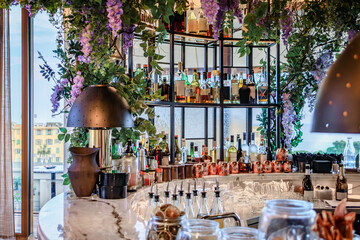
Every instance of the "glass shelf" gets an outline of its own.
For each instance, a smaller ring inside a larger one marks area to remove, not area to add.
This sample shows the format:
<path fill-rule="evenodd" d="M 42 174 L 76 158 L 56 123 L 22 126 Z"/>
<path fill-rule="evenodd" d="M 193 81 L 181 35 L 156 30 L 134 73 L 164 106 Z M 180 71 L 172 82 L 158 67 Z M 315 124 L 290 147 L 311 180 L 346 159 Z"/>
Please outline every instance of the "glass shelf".
<path fill-rule="evenodd" d="M 213 103 L 190 103 L 170 102 L 158 101 L 154 102 L 147 102 L 145 103 L 149 106 L 157 107 L 156 106 L 162 107 L 171 106 L 180 107 L 199 108 L 217 107 L 221 107 L 221 104 Z M 273 108 L 277 107 L 277 104 L 236 104 L 224 103 L 223 106 L 225 108 Z"/>

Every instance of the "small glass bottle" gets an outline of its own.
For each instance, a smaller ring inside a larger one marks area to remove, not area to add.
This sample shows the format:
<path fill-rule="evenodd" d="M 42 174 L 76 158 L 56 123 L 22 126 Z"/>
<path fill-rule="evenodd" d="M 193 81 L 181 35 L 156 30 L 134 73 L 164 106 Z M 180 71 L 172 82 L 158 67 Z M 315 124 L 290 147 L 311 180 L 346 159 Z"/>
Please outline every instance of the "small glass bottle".
<path fill-rule="evenodd" d="M 154 208 L 155 203 L 153 197 L 154 199 L 154 193 L 152 191 L 152 187 L 154 186 L 151 186 L 151 189 L 149 193 L 148 194 L 148 203 L 147 208 L 145 214 L 144 220 L 147 221 L 149 221 L 151 218 Z"/>
<path fill-rule="evenodd" d="M 234 103 L 239 103 L 239 85 L 237 77 L 237 72 L 235 68 L 233 70 L 233 77 L 231 81 L 231 103 L 236 104 Z"/>
<path fill-rule="evenodd" d="M 126 155 L 121 159 L 122 165 L 122 172 L 129 172 L 129 181 L 127 189 L 131 191 L 136 191 L 138 183 L 139 175 L 138 166 L 138 162 L 134 154 L 133 153 L 132 144 L 132 140 L 129 138 L 127 142 L 127 146 Z"/>
<path fill-rule="evenodd" d="M 186 146 L 186 141 L 184 137 L 182 140 L 181 155 L 181 163 L 186 163 L 186 161 L 188 153 Z"/>
<path fill-rule="evenodd" d="M 190 183 L 188 183 L 188 192 L 186 194 L 186 199 L 185 208 L 184 212 L 185 210 L 185 215 L 187 219 L 191 219 L 196 218 L 195 214 L 194 214 L 191 198 L 192 194 L 190 190 Z"/>
<path fill-rule="evenodd" d="M 256 102 L 256 88 L 255 84 L 253 80 L 253 70 L 249 76 L 249 81 L 247 85 L 249 87 L 250 91 L 250 102 L 251 104 L 255 104 Z"/>
<path fill-rule="evenodd" d="M 205 181 L 203 184 L 203 191 L 201 193 L 201 197 L 200 206 L 199 210 L 197 214 L 197 218 L 201 218 L 201 217 L 209 215 L 209 212 L 207 204 L 207 198 L 206 196 L 207 192 L 205 190 Z"/>
<path fill-rule="evenodd" d="M 176 75 L 174 91 L 175 91 L 175 101 L 184 103 L 185 101 L 185 89 L 186 83 L 185 78 L 182 67 L 182 62 L 178 62 L 178 71 Z"/>
<path fill-rule="evenodd" d="M 250 102 L 250 91 L 251 91 L 246 81 L 244 82 L 243 82 L 242 86 L 239 90 L 239 94 L 240 104 L 249 104 Z M 249 75 L 247 73 L 247 78 L 246 78 L 247 80 Z"/>
<path fill-rule="evenodd" d="M 215 140 L 214 143 L 213 147 L 210 152 L 210 156 L 212 160 L 212 162 L 216 163 L 217 161 L 217 145 Z"/>
<path fill-rule="evenodd" d="M 168 181 L 166 188 L 166 190 L 164 192 L 164 204 L 170 203 L 170 194 L 169 187 L 169 183 Z"/>
<path fill-rule="evenodd" d="M 305 175 L 302 182 L 302 193 L 306 201 L 310 201 L 313 200 L 314 195 L 314 191 L 310 175 L 310 164 L 306 164 L 305 169 Z"/>
<path fill-rule="evenodd" d="M 178 209 L 179 207 L 178 197 L 177 190 L 177 185 L 175 185 L 174 191 L 172 195 L 172 205 L 177 207 Z"/>
<path fill-rule="evenodd" d="M 348 187 L 347 180 L 345 177 L 345 171 L 344 167 L 342 163 L 340 163 L 339 166 L 339 172 L 336 184 L 336 200 L 339 201 L 343 200 L 344 199 L 348 200 Z"/>
<path fill-rule="evenodd" d="M 199 10 L 198 28 L 198 34 L 200 35 L 207 36 L 208 34 L 208 25 L 207 18 L 206 18 L 202 9 Z"/>
<path fill-rule="evenodd" d="M 183 186 L 183 182 L 181 182 L 180 188 L 178 192 L 179 193 L 178 197 L 179 195 L 179 210 L 181 211 L 185 211 L 185 205 L 186 199 L 185 201 Z"/>
<path fill-rule="evenodd" d="M 251 163 L 254 163 L 257 159 L 258 152 L 258 148 L 255 143 L 255 133 L 251 133 L 251 143 L 249 147 L 249 159 Z"/>
<path fill-rule="evenodd" d="M 347 168 L 352 169 L 350 168 L 355 168 L 356 166 L 355 162 L 356 156 L 351 137 L 348 137 L 347 143 L 345 147 L 344 154 L 344 167 Z"/>
<path fill-rule="evenodd" d="M 221 203 L 220 190 L 217 183 L 217 187 L 215 189 L 214 193 L 215 195 L 213 201 L 212 207 L 210 213 L 212 215 L 222 214 L 223 212 L 222 204 Z M 221 220 L 214 220 L 217 221 L 219 224 L 221 229 L 222 228 L 224 227 L 224 223 L 223 219 L 219 219 Z"/>
<path fill-rule="evenodd" d="M 208 155 L 208 148 L 206 147 L 204 147 L 204 153 L 202 157 L 202 162 L 204 162 L 208 163 L 212 162 L 212 157 Z"/>
<path fill-rule="evenodd" d="M 178 139 L 178 135 L 175 135 L 175 164 L 180 164 L 182 161 L 182 154 L 181 150 L 179 146 Z"/>
<path fill-rule="evenodd" d="M 192 205 L 194 214 L 197 214 L 199 210 L 200 206 L 199 205 L 198 190 L 196 188 L 196 182 L 194 179 L 194 186 L 193 190 L 192 203 L 191 201 Z"/>
<path fill-rule="evenodd" d="M 190 5 L 190 9 L 187 14 L 187 33 L 193 34 L 197 34 L 197 18 L 194 9 L 194 2 L 191 2 Z"/>
<path fill-rule="evenodd" d="M 156 191 L 154 197 L 154 209 L 159 206 L 160 206 L 160 197 L 158 193 L 158 188 L 156 185 Z"/>
<path fill-rule="evenodd" d="M 234 145 L 234 135 L 231 135 L 230 140 L 231 138 L 230 142 L 230 145 L 228 149 L 228 162 L 229 162 L 237 161 L 237 150 L 235 146 Z"/>
<path fill-rule="evenodd" d="M 268 85 L 266 81 L 265 82 L 265 77 L 262 69 L 260 77 L 260 81 L 257 88 L 258 103 L 261 104 L 267 104 L 268 102 L 268 94 L 269 96 L 268 89 Z"/>

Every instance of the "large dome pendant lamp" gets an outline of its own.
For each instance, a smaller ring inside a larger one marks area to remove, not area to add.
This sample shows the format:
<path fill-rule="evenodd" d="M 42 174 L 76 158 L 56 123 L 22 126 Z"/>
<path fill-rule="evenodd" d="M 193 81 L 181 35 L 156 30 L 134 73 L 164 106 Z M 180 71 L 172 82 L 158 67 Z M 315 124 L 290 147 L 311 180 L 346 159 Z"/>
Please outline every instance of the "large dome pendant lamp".
<path fill-rule="evenodd" d="M 68 127 L 84 127 L 89 128 L 89 148 L 99 148 L 98 164 L 101 170 L 105 172 L 111 171 L 111 128 L 116 127 L 133 127 L 134 124 L 129 105 L 123 96 L 113 87 L 106 85 L 93 85 L 85 88 L 81 94 L 76 98 L 69 112 L 67 124 Z"/>
<path fill-rule="evenodd" d="M 315 109 L 313 118 L 312 131 L 315 132 L 340 133 L 360 133 L 360 32 L 350 42 L 345 49 L 339 56 L 329 69 L 326 77 L 323 81 L 317 96 Z"/>

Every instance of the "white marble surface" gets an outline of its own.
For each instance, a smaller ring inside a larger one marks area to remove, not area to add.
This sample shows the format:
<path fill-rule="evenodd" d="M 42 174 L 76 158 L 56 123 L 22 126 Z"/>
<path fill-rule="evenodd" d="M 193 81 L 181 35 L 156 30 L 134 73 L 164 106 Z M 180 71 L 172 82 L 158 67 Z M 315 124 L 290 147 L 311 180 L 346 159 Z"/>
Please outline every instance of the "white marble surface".
<path fill-rule="evenodd" d="M 73 195 L 68 193 L 63 193 L 52 199 L 44 205 L 39 214 L 39 221 L 38 232 L 39 238 L 43 240 L 70 239 L 84 240 L 101 239 L 145 239 L 146 225 L 142 219 L 137 206 L 140 199 L 147 195 L 148 189 L 143 189 L 125 199 L 113 200 L 106 200 L 98 198 L 93 199 L 89 198 L 77 198 Z M 226 184 L 239 182 L 252 181 L 266 182 L 280 180 L 289 181 L 296 185 L 300 185 L 304 174 L 300 173 L 291 174 L 282 173 L 278 174 L 237 174 L 225 177 L 211 176 L 205 177 L 205 181 L 213 181 L 218 177 L 220 184 Z M 313 185 L 320 184 L 332 186 L 335 185 L 336 175 L 326 174 L 312 174 Z M 347 174 L 349 188 L 360 185 L 360 174 Z M 355 189 L 350 193 L 355 194 L 360 194 L 360 187 Z M 162 183 L 159 189 L 164 188 L 165 183 Z M 137 211 L 132 210 L 137 208 Z"/>

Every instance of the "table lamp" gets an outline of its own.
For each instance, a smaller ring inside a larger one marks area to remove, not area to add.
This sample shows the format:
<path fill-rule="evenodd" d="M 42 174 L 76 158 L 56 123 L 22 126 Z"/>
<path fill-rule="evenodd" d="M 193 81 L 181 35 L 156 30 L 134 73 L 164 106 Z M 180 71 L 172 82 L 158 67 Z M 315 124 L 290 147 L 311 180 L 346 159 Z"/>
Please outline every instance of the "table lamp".
<path fill-rule="evenodd" d="M 113 87 L 106 85 L 93 85 L 85 88 L 81 94 L 76 98 L 71 108 L 68 116 L 67 127 L 84 127 L 89 128 L 89 147 L 95 147 L 100 149 L 99 152 L 98 163 L 101 170 L 105 172 L 110 172 L 112 167 L 111 162 L 111 128 L 118 127 L 133 127 L 134 125 L 129 105 L 123 96 Z"/>

